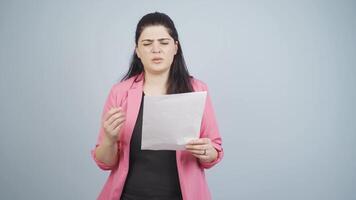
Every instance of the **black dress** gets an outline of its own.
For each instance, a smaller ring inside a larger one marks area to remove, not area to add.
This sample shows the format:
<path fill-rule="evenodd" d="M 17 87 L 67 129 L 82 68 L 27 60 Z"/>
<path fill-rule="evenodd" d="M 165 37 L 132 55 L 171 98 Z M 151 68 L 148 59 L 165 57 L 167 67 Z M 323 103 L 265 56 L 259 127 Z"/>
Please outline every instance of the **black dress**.
<path fill-rule="evenodd" d="M 129 171 L 122 194 L 121 200 L 180 200 L 182 199 L 177 168 L 176 161 L 176 152 L 167 150 L 141 150 L 142 129 L 143 109 L 144 94 L 143 94 L 139 112 L 130 143 L 130 152 Z"/>

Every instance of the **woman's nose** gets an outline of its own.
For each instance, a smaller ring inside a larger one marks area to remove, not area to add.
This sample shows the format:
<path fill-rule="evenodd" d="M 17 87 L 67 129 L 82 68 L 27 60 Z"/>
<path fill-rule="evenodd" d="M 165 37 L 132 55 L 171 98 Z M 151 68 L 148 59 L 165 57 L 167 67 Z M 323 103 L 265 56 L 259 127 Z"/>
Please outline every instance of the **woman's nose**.
<path fill-rule="evenodd" d="M 161 49 L 160 51 L 160 47 L 158 43 L 153 43 L 152 48 L 152 53 L 160 53 Z"/>

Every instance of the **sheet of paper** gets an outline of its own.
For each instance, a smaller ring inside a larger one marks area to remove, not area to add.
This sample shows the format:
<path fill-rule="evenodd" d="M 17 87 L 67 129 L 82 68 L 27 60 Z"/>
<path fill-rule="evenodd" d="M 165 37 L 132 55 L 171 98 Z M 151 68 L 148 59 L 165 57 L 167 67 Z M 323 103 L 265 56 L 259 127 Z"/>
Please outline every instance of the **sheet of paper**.
<path fill-rule="evenodd" d="M 201 123 L 207 92 L 194 92 L 190 93 L 186 93 L 154 96 L 144 96 L 143 114 L 142 137 L 141 149 L 146 150 L 183 150 L 186 143 L 193 139 L 197 139 L 199 136 Z"/>

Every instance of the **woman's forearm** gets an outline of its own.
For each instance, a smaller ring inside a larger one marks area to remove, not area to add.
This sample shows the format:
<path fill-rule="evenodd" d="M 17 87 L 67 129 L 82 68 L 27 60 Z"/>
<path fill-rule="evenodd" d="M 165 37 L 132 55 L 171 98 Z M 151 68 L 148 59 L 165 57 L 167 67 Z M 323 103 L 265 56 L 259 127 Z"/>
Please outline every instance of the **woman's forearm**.
<path fill-rule="evenodd" d="M 103 141 L 96 149 L 96 158 L 100 161 L 110 166 L 113 166 L 117 164 L 118 160 L 118 147 L 117 142 L 114 142 L 110 141 L 106 136 L 105 138 L 104 136 Z"/>

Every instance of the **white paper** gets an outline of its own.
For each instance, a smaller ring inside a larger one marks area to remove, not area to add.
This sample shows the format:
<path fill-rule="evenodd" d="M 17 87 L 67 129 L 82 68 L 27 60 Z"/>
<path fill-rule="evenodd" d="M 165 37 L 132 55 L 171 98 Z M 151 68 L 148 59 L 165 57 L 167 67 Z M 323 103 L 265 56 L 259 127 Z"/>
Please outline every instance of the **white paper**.
<path fill-rule="evenodd" d="M 203 112 L 205 105 L 205 101 L 207 94 L 207 91 L 202 92 L 198 92 L 153 96 L 144 96 L 143 114 L 142 135 L 141 150 L 182 150 L 186 148 L 184 146 L 191 140 L 199 138 L 200 129 Z"/>

